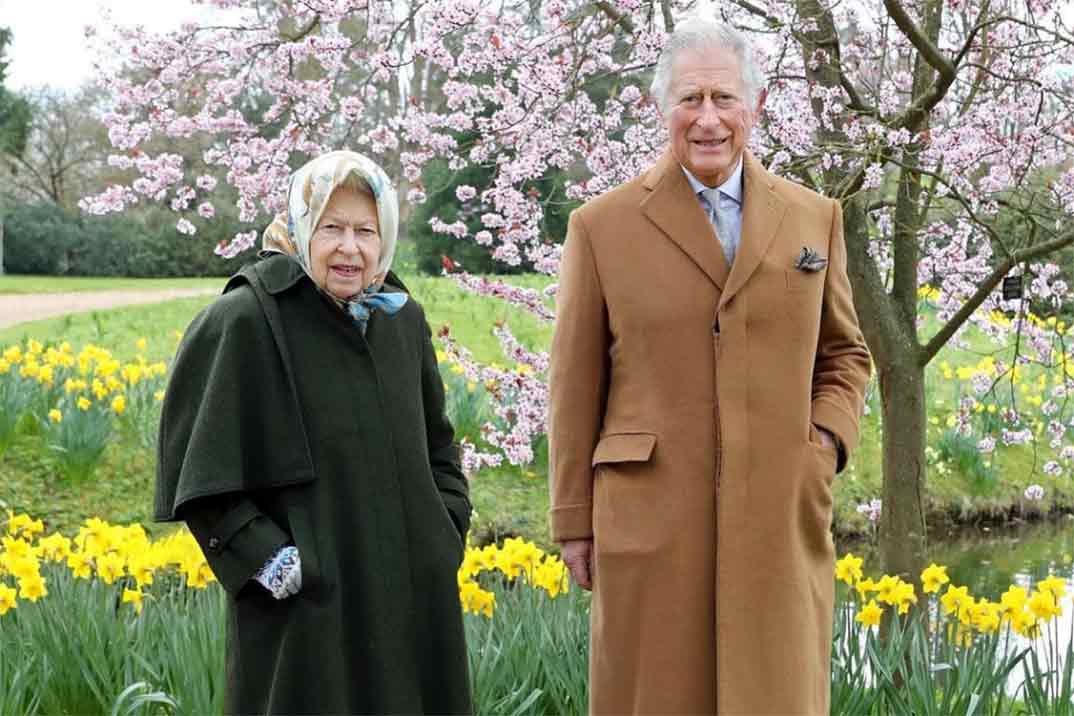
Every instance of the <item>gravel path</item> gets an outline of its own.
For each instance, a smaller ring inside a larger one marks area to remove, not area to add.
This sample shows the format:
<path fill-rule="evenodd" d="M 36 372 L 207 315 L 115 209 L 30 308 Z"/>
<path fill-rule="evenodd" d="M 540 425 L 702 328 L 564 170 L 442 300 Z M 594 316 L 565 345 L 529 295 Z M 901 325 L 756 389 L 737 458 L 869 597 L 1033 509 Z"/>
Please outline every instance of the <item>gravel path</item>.
<path fill-rule="evenodd" d="M 220 288 L 177 288 L 158 290 L 115 290 L 62 293 L 22 294 L 0 294 L 0 329 L 16 324 L 67 314 L 114 308 L 126 305 L 156 303 L 178 298 L 217 294 Z"/>

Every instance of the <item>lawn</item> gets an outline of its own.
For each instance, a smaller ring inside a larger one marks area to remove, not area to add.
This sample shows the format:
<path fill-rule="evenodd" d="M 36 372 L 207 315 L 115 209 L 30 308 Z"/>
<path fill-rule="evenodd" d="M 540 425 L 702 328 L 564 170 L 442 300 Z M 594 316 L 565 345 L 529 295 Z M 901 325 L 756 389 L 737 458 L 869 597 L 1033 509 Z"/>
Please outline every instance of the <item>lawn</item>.
<path fill-rule="evenodd" d="M 16 275 L 0 275 L 0 294 L 19 294 L 83 292 L 114 290 L 154 290 L 188 288 L 197 288 L 222 286 L 226 279 L 220 278 L 148 278 L 38 276 Z"/>

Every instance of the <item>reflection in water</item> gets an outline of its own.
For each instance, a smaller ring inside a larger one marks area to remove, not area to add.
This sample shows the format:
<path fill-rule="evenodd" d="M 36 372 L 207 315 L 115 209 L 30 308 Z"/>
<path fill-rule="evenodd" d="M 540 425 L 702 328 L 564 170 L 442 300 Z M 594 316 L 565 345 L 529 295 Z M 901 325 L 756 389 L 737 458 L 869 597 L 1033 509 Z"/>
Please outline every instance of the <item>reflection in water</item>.
<path fill-rule="evenodd" d="M 1070 580 L 1074 572 L 1074 518 L 1064 517 L 1060 521 L 1017 526 L 1012 528 L 966 529 L 945 535 L 930 535 L 929 561 L 948 566 L 947 572 L 953 585 L 968 586 L 970 594 L 995 600 L 1012 584 L 1028 587 L 1052 573 Z M 865 576 L 880 577 L 880 557 L 875 545 L 859 541 L 841 542 L 837 546 L 837 554 L 842 555 L 849 551 L 865 558 Z"/>

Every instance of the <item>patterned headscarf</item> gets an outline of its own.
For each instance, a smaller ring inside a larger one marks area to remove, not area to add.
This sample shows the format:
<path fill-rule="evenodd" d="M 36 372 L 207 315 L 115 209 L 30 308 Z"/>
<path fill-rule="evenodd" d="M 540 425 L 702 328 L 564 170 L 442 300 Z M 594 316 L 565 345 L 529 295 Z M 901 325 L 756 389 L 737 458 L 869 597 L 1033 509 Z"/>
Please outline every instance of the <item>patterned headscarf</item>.
<path fill-rule="evenodd" d="M 313 280 L 310 246 L 314 232 L 331 195 L 349 176 L 355 176 L 367 185 L 375 197 L 381 246 L 380 258 L 372 282 L 361 294 L 345 301 L 326 293 L 355 319 L 363 333 L 372 310 L 381 310 L 390 315 L 396 313 L 406 301 L 406 294 L 380 292 L 393 259 L 397 243 L 399 210 L 397 195 L 384 171 L 370 159 L 353 151 L 339 150 L 320 155 L 292 174 L 289 185 L 287 212 L 279 213 L 263 234 L 263 251 L 283 253 L 292 256 Z"/>

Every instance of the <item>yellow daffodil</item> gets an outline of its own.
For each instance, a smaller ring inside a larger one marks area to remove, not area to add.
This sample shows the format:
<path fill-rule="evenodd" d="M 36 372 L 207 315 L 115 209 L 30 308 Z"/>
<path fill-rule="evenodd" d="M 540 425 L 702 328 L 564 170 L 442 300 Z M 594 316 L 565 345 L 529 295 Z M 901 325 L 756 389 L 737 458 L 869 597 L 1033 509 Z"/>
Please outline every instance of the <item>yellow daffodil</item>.
<path fill-rule="evenodd" d="M 142 366 L 138 364 L 129 364 L 124 366 L 121 372 L 122 377 L 129 385 L 134 386 L 138 384 L 142 379 L 145 372 Z"/>
<path fill-rule="evenodd" d="M 855 556 L 851 553 L 849 553 L 836 562 L 836 578 L 851 586 L 863 577 L 863 573 L 862 569 L 863 559 Z"/>
<path fill-rule="evenodd" d="M 564 563 L 557 558 L 547 557 L 537 568 L 534 573 L 534 585 L 545 590 L 549 597 L 554 599 L 567 589 L 567 572 Z"/>
<path fill-rule="evenodd" d="M 1053 575 L 1049 575 L 1049 577 L 1037 583 L 1037 589 L 1043 592 L 1048 592 L 1052 594 L 1057 602 L 1066 595 L 1066 582 L 1063 578 L 1057 577 Z"/>
<path fill-rule="evenodd" d="M 134 578 L 138 588 L 153 584 L 154 579 L 153 574 L 153 564 L 147 553 L 143 553 L 129 559 L 127 567 L 129 574 Z"/>
<path fill-rule="evenodd" d="M 949 579 L 946 573 L 946 567 L 931 563 L 921 574 L 922 589 L 926 594 L 937 593 L 941 586 L 948 583 Z"/>
<path fill-rule="evenodd" d="M 59 410 L 54 408 L 49 410 L 47 415 L 50 422 L 57 424 L 62 422 L 63 418 L 62 412 Z"/>
<path fill-rule="evenodd" d="M 92 574 L 91 568 L 92 564 L 89 557 L 81 553 L 70 553 L 67 558 L 67 565 L 69 569 L 76 578 L 85 579 L 90 579 Z"/>
<path fill-rule="evenodd" d="M 121 395 L 117 395 L 113 400 L 111 404 L 111 408 L 116 415 L 121 415 L 127 410 L 127 402 L 125 396 Z"/>
<path fill-rule="evenodd" d="M 128 588 L 124 588 L 122 596 L 122 604 L 130 603 L 134 605 L 135 610 L 138 614 L 142 613 L 144 593 L 139 590 L 133 590 Z"/>
<path fill-rule="evenodd" d="M 982 598 L 972 607 L 972 622 L 974 627 L 981 633 L 985 634 L 994 632 L 998 630 L 1001 622 L 1000 614 L 1001 610 L 1001 605 L 994 603 Z"/>
<path fill-rule="evenodd" d="M 943 610 L 945 615 L 950 615 L 958 612 L 964 603 L 972 598 L 968 594 L 968 587 L 957 587 L 953 585 L 949 585 L 945 593 L 940 599 Z"/>
<path fill-rule="evenodd" d="M 475 582 L 467 582 L 460 587 L 460 601 L 464 611 L 476 614 L 483 614 L 486 618 L 491 618 L 495 607 L 496 598 L 494 593 L 481 589 Z"/>
<path fill-rule="evenodd" d="M 91 407 L 92 403 L 89 399 L 84 396 L 80 396 L 76 402 L 78 408 L 82 411 L 87 411 Z"/>
<path fill-rule="evenodd" d="M 71 540 L 67 537 L 59 533 L 55 533 L 47 537 L 43 538 L 39 541 L 39 545 L 42 551 L 42 556 L 47 560 L 57 562 L 61 562 L 67 559 L 71 552 Z"/>
<path fill-rule="evenodd" d="M 863 606 L 855 618 L 858 622 L 867 627 L 878 626 L 883 614 L 883 608 L 879 606 L 875 600 L 871 600 Z"/>
<path fill-rule="evenodd" d="M 1028 595 L 1026 589 L 1022 587 L 1012 585 L 1001 595 L 1000 606 L 1005 617 L 1010 618 L 1016 613 L 1023 611 L 1028 600 Z"/>
<path fill-rule="evenodd" d="M 107 386 L 98 378 L 94 378 L 91 385 L 91 389 L 96 399 L 103 400 L 110 392 Z"/>
<path fill-rule="evenodd" d="M 124 575 L 124 561 L 122 557 L 113 553 L 109 553 L 101 556 L 97 559 L 97 575 L 107 584 L 111 584 Z"/>
<path fill-rule="evenodd" d="M 893 605 L 897 603 L 896 592 L 901 580 L 897 577 L 889 575 L 883 575 L 880 580 L 876 583 L 877 600 L 886 604 Z"/>
<path fill-rule="evenodd" d="M 22 531 L 28 528 L 32 524 L 33 520 L 30 516 L 24 513 L 16 515 L 12 512 L 8 511 L 7 528 L 9 535 L 16 536 Z M 4 545 L 5 549 L 9 549 L 5 540 Z"/>
<path fill-rule="evenodd" d="M 10 610 L 17 606 L 17 602 L 16 597 L 17 593 L 15 589 L 4 584 L 0 584 L 0 616 L 4 615 Z"/>
<path fill-rule="evenodd" d="M 1040 623 L 1038 618 L 1029 610 L 1021 610 L 1009 615 L 1010 623 L 1015 632 L 1028 638 L 1035 639 L 1040 635 Z"/>
<path fill-rule="evenodd" d="M 136 340 L 135 344 L 138 351 L 145 352 L 147 349 L 147 345 L 148 345 L 146 337 L 141 337 Z"/>
<path fill-rule="evenodd" d="M 11 575 L 21 580 L 29 578 L 40 574 L 40 566 L 36 556 L 32 556 L 14 558 L 10 559 L 7 568 Z"/>
<path fill-rule="evenodd" d="M 1053 594 L 1049 591 L 1042 591 L 1038 590 L 1033 592 L 1026 605 L 1030 612 L 1040 621 L 1047 621 L 1054 617 L 1061 615 L 1063 609 L 1058 604 Z"/>
<path fill-rule="evenodd" d="M 6 554 L 12 558 L 24 558 L 33 556 L 33 551 L 30 543 L 25 540 L 18 537 L 4 536 L 0 541 Z M 9 523 L 9 532 L 16 535 L 25 528 L 20 526 L 17 530 L 12 530 Z"/>
<path fill-rule="evenodd" d="M 867 594 L 877 591 L 877 584 L 870 578 L 864 578 L 866 579 L 861 579 L 855 584 L 855 588 L 858 593 L 860 600 L 864 601 Z"/>
<path fill-rule="evenodd" d="M 47 596 L 48 592 L 44 578 L 39 574 L 35 574 L 18 580 L 19 590 L 19 597 L 32 602 L 36 602 L 41 598 Z"/>
<path fill-rule="evenodd" d="M 899 615 L 908 613 L 909 606 L 918 602 L 913 585 L 907 582 L 900 580 L 893 591 L 891 603 L 897 607 Z"/>

